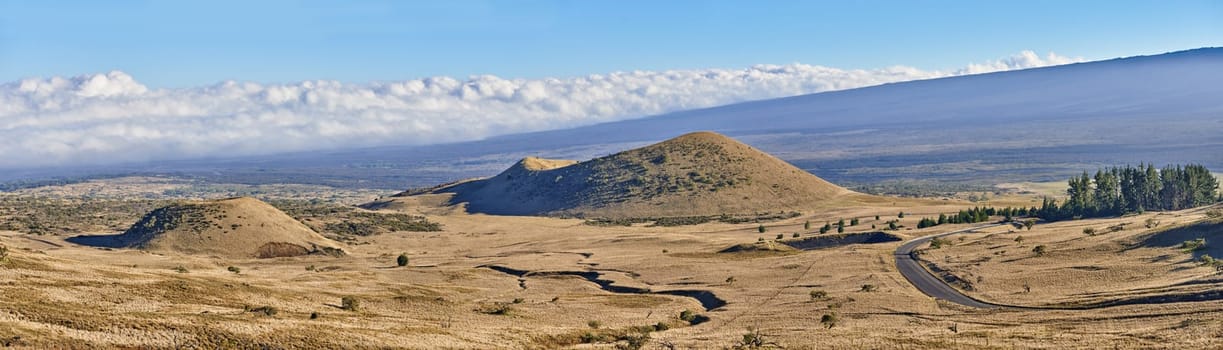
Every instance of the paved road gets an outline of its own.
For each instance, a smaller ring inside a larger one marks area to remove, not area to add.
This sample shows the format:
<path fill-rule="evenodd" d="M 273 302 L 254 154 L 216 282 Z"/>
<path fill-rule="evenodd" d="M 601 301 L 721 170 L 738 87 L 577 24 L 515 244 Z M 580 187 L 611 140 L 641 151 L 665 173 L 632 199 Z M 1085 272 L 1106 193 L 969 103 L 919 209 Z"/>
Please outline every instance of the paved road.
<path fill-rule="evenodd" d="M 949 285 L 923 267 L 917 260 L 913 259 L 912 253 L 915 249 L 924 245 L 934 238 L 984 228 L 998 226 L 1003 224 L 991 224 L 920 237 L 909 241 L 898 247 L 894 254 L 898 271 L 912 284 L 924 293 L 932 297 L 975 308 L 997 308 L 1005 306 L 980 301 L 967 296 Z"/>

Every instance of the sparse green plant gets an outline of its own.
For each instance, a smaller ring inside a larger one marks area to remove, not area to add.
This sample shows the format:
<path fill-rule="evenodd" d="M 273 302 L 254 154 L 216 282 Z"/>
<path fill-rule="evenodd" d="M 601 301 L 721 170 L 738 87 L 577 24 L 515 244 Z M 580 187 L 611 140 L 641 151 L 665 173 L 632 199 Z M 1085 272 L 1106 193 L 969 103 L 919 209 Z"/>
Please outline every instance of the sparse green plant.
<path fill-rule="evenodd" d="M 748 327 L 747 332 L 742 337 L 740 341 L 733 346 L 734 349 L 759 349 L 769 347 L 784 348 L 777 343 L 768 340 L 765 334 L 761 332 L 758 328 L 752 327 Z"/>
<path fill-rule="evenodd" d="M 272 306 L 264 306 L 252 308 L 248 305 L 243 308 L 249 312 L 261 313 L 267 316 L 274 316 L 278 313 L 278 309 Z"/>
<path fill-rule="evenodd" d="M 1144 222 L 1145 227 L 1149 229 L 1152 228 L 1158 227 L 1161 223 L 1160 221 L 1156 220 L 1152 217 L 1153 218 L 1147 218 Z"/>
<path fill-rule="evenodd" d="M 809 294 L 811 299 L 814 300 L 822 300 L 827 298 L 829 294 L 825 291 L 821 290 L 812 290 Z"/>
<path fill-rule="evenodd" d="M 1096 234 L 1096 230 L 1093 228 L 1089 227 L 1083 229 L 1083 233 L 1089 236 L 1093 236 Z"/>
<path fill-rule="evenodd" d="M 1021 244 L 1023 243 L 1025 239 L 1024 238 L 1023 236 L 1016 236 L 1014 240 L 1016 243 Z"/>
<path fill-rule="evenodd" d="M 697 313 L 690 310 L 683 310 L 679 315 L 679 319 L 686 322 L 691 323 L 696 320 L 699 315 Z"/>
<path fill-rule="evenodd" d="M 315 265 L 312 264 L 305 267 L 306 272 L 307 271 L 312 271 L 310 272 L 316 271 L 316 269 Z"/>
<path fill-rule="evenodd" d="M 653 327 L 655 331 L 665 331 L 669 329 L 670 329 L 670 325 L 664 322 L 661 321 L 656 323 Z"/>
<path fill-rule="evenodd" d="M 943 247 L 943 246 L 947 246 L 952 245 L 951 241 L 945 238 L 941 237 L 936 237 L 930 240 L 930 249 L 939 249 Z"/>
<path fill-rule="evenodd" d="M 649 331 L 640 331 L 642 332 L 632 333 L 620 336 L 617 340 L 619 341 L 614 347 L 618 350 L 637 350 L 642 349 L 645 345 L 649 343 L 651 337 Z"/>
<path fill-rule="evenodd" d="M 861 292 L 873 292 L 878 290 L 877 286 L 873 284 L 863 284 L 860 289 Z"/>
<path fill-rule="evenodd" d="M 824 325 L 827 329 L 831 329 L 835 327 L 839 322 L 839 315 L 833 311 L 832 313 L 824 314 L 821 318 L 820 323 Z"/>
<path fill-rule="evenodd" d="M 1036 245 L 1032 250 L 1033 253 L 1037 256 L 1043 256 L 1047 254 L 1048 252 L 1048 248 L 1044 245 Z"/>
<path fill-rule="evenodd" d="M 354 312 L 360 311 L 361 307 L 360 305 L 360 301 L 357 297 L 353 296 L 344 296 L 341 300 L 341 309 Z"/>
<path fill-rule="evenodd" d="M 1036 221 L 1035 219 L 1027 219 L 1022 222 L 1022 223 L 1025 228 L 1025 229 L 1030 231 L 1034 225 L 1035 225 Z"/>
<path fill-rule="evenodd" d="M 725 281 L 727 285 L 734 285 L 732 284 L 738 280 L 733 276 L 729 276 Z"/>
<path fill-rule="evenodd" d="M 188 273 L 189 271 L 187 268 L 181 265 L 175 266 L 172 270 L 178 273 Z"/>
<path fill-rule="evenodd" d="M 1190 253 L 1194 251 L 1200 250 L 1205 248 L 1207 243 L 1205 238 L 1198 238 L 1196 239 L 1182 242 L 1181 247 L 1182 251 L 1186 253 Z"/>
<path fill-rule="evenodd" d="M 512 300 L 512 304 L 520 304 L 526 301 L 522 298 L 516 298 Z"/>
<path fill-rule="evenodd" d="M 7 247 L 3 245 L 0 245 L 0 263 L 4 263 L 7 261 L 9 253 Z"/>
<path fill-rule="evenodd" d="M 600 321 L 596 320 L 591 320 L 587 322 L 588 327 L 592 329 L 597 329 L 601 328 L 602 324 Z"/>
<path fill-rule="evenodd" d="M 1207 210 L 1205 213 L 1208 218 L 1214 219 L 1223 218 L 1223 210 L 1217 209 L 1210 209 L 1212 210 Z"/>
<path fill-rule="evenodd" d="M 229 266 L 228 268 L 227 266 L 227 271 L 231 272 L 235 274 L 240 274 L 241 270 L 239 267 L 233 266 Z"/>
<path fill-rule="evenodd" d="M 407 254 L 406 253 L 402 253 L 397 257 L 396 262 L 397 266 L 402 267 L 407 266 L 409 262 L 409 258 Z"/>

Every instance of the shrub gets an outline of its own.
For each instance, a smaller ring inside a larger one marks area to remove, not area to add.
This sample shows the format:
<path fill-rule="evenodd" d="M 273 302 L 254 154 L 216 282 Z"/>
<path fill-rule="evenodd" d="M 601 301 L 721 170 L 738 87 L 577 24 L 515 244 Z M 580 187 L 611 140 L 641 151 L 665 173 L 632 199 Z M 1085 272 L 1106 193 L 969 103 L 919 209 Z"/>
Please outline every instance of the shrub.
<path fill-rule="evenodd" d="M 1044 245 L 1038 245 L 1033 248 L 1032 252 L 1037 256 L 1042 256 L 1046 254 L 1047 254 L 1048 250 L 1046 246 Z"/>
<path fill-rule="evenodd" d="M 172 269 L 176 272 L 181 273 L 188 273 L 189 271 L 188 269 L 181 265 L 180 265 Z"/>
<path fill-rule="evenodd" d="M 516 298 L 512 300 L 513 305 L 514 304 L 520 304 L 524 302 L 525 300 L 522 298 Z"/>
<path fill-rule="evenodd" d="M 1020 244 L 1022 244 L 1024 240 L 1023 236 L 1015 236 L 1017 237 L 1013 240 L 1016 242 Z"/>
<path fill-rule="evenodd" d="M 409 262 L 409 258 L 406 253 L 401 253 L 397 258 L 396 262 L 398 267 L 402 267 L 407 266 Z"/>
<path fill-rule="evenodd" d="M 620 350 L 635 350 L 642 349 L 650 340 L 650 333 L 643 331 L 635 334 L 629 334 L 623 335 L 618 338 L 619 341 L 623 341 L 625 343 L 618 343 L 615 345 L 615 349 Z"/>
<path fill-rule="evenodd" d="M 587 322 L 588 326 L 593 329 L 599 329 L 602 325 L 600 321 L 596 320 L 591 320 Z"/>
<path fill-rule="evenodd" d="M 796 232 L 792 234 L 793 239 L 794 238 L 798 238 L 800 237 L 800 233 Z"/>
<path fill-rule="evenodd" d="M 255 308 L 250 308 L 250 306 L 243 307 L 249 312 L 261 313 L 267 316 L 274 316 L 278 313 L 278 309 L 272 306 L 263 306 Z"/>
<path fill-rule="evenodd" d="M 784 238 L 784 234 L 780 234 L 780 233 L 776 235 L 775 240 L 780 240 Z"/>
<path fill-rule="evenodd" d="M 734 285 L 732 284 L 738 280 L 733 276 L 730 276 L 724 281 L 729 285 Z"/>
<path fill-rule="evenodd" d="M 764 225 L 759 225 L 758 228 L 758 232 L 761 233 L 765 233 L 767 229 L 766 228 Z"/>
<path fill-rule="evenodd" d="M 1035 219 L 1028 219 L 1023 221 L 1023 225 L 1026 229 L 1030 231 L 1035 224 L 1036 223 Z"/>
<path fill-rule="evenodd" d="M 664 322 L 660 321 L 654 325 L 654 330 L 657 331 L 665 331 L 669 329 L 670 327 L 671 326 Z"/>
<path fill-rule="evenodd" d="M 228 268 L 227 266 L 227 271 L 237 274 L 238 274 L 241 272 L 240 268 L 239 268 L 235 266 L 229 266 Z"/>
<path fill-rule="evenodd" d="M 877 291 L 878 287 L 872 284 L 865 284 L 861 286 L 860 291 L 863 292 L 872 292 Z"/>
<path fill-rule="evenodd" d="M 824 314 L 821 318 L 820 323 L 824 325 L 827 329 L 831 329 L 837 325 L 839 321 L 839 314 L 835 313 Z"/>
<path fill-rule="evenodd" d="M 679 319 L 689 323 L 691 323 L 696 320 L 699 315 L 696 313 L 690 310 L 684 310 L 679 314 Z"/>
<path fill-rule="evenodd" d="M 1088 227 L 1090 228 L 1085 228 L 1083 229 L 1083 233 L 1090 236 L 1094 236 L 1096 234 L 1096 230 L 1093 228 L 1092 228 Z"/>
<path fill-rule="evenodd" d="M 0 245 L 0 263 L 6 262 L 8 257 L 8 249 L 6 246 Z"/>
<path fill-rule="evenodd" d="M 900 212 L 899 212 L 897 217 L 900 218 L 904 218 L 905 214 L 902 212 L 904 211 Z"/>
<path fill-rule="evenodd" d="M 805 221 L 803 228 L 805 230 L 810 230 L 811 226 L 811 225 L 810 221 Z"/>
<path fill-rule="evenodd" d="M 321 316 L 320 315 L 317 311 L 315 312 L 311 312 L 310 316 L 308 317 L 312 320 L 317 319 Z"/>
<path fill-rule="evenodd" d="M 1144 223 L 1146 228 L 1153 228 L 1158 227 L 1161 223 L 1160 221 L 1156 220 L 1153 218 L 1147 218 Z"/>
<path fill-rule="evenodd" d="M 1206 213 L 1207 217 L 1214 219 L 1223 217 L 1223 210 L 1217 209 L 1213 209 L 1206 211 Z"/>
<path fill-rule="evenodd" d="M 1182 251 L 1188 253 L 1199 250 L 1204 249 L 1206 245 L 1206 241 L 1205 238 L 1199 238 L 1183 242 L 1181 246 Z"/>
<path fill-rule="evenodd" d="M 936 237 L 930 240 L 930 249 L 939 249 L 944 246 L 948 246 L 952 244 L 951 241 L 942 237 Z"/>
<path fill-rule="evenodd" d="M 748 327 L 748 333 L 744 334 L 739 342 L 735 344 L 733 348 L 738 349 L 758 349 L 768 346 L 783 348 L 776 343 L 767 340 L 765 335 L 758 330 L 760 329 Z"/>
<path fill-rule="evenodd" d="M 316 269 L 315 265 L 312 264 L 305 267 L 305 270 L 308 271 L 316 271 Z"/>
<path fill-rule="evenodd" d="M 354 311 L 352 312 L 360 311 L 360 300 L 353 296 L 344 296 L 341 300 L 341 309 L 349 311 Z"/>
<path fill-rule="evenodd" d="M 820 300 L 824 299 L 828 297 L 828 293 L 826 291 L 820 290 L 813 290 L 808 294 L 810 294 L 810 298 L 813 300 Z"/>

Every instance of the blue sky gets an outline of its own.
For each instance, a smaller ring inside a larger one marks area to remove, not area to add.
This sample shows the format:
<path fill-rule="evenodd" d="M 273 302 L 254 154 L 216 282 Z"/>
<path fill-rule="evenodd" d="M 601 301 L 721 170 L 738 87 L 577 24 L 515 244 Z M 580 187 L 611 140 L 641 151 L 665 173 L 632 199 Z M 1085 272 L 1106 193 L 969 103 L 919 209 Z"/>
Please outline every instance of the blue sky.
<path fill-rule="evenodd" d="M 1022 50 L 1098 59 L 1223 45 L 1223 1 L 846 1 L 420 1 L 0 1 L 0 82 L 30 77 L 65 76 L 121 70 L 153 88 L 198 86 L 228 79 L 262 82 L 288 82 L 312 79 L 331 79 L 350 82 L 397 80 L 434 76 L 466 77 L 484 73 L 509 78 L 565 77 L 616 71 L 725 67 L 739 68 L 761 63 L 783 64 L 797 62 L 843 68 L 875 68 L 901 64 L 926 69 L 948 69 L 1011 55 Z"/>

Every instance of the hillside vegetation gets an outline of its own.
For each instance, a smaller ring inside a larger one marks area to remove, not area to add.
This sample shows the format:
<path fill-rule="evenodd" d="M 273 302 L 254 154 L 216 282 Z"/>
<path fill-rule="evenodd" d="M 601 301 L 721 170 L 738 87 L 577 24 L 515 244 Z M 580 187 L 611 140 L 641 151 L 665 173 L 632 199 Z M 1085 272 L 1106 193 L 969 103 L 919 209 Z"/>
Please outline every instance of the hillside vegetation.
<path fill-rule="evenodd" d="M 434 193 L 455 193 L 451 203 L 466 203 L 470 212 L 506 215 L 540 215 L 594 217 L 649 217 L 742 214 L 806 208 L 850 192 L 756 149 L 722 135 L 710 132 L 696 132 L 652 145 L 582 162 L 526 158 L 494 177 L 461 183 L 439 189 Z"/>

